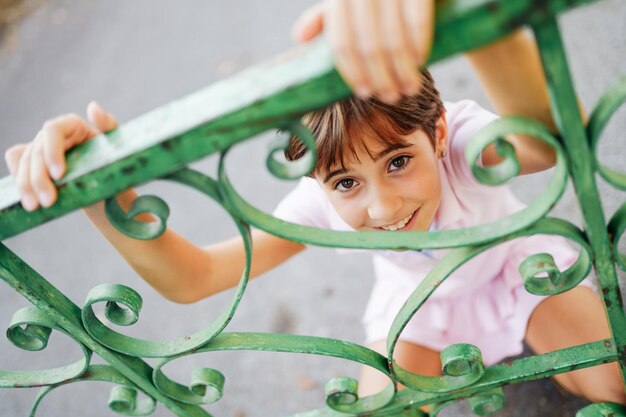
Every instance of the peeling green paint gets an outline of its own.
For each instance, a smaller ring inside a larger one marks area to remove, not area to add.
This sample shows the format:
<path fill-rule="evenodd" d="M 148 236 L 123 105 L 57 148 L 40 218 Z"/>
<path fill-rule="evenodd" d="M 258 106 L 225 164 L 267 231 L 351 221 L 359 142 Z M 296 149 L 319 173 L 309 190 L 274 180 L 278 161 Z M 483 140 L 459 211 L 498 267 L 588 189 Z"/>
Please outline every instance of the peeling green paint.
<path fill-rule="evenodd" d="M 120 334 L 104 325 L 93 312 L 92 305 L 105 302 L 107 318 L 118 324 L 131 325 L 140 318 L 141 296 L 131 289 L 117 284 L 95 287 L 80 308 L 0 243 L 0 278 L 34 305 L 15 314 L 8 332 L 11 341 L 23 349 L 44 349 L 50 332 L 61 331 L 77 341 L 84 356 L 68 366 L 39 371 L 0 371 L 0 388 L 44 386 L 30 411 L 33 417 L 43 397 L 58 386 L 81 381 L 108 381 L 115 385 L 110 401 L 111 409 L 134 415 L 148 415 L 159 401 L 178 416 L 195 417 L 210 415 L 199 406 L 221 399 L 224 378 L 218 370 L 205 368 L 194 371 L 191 386 L 184 386 L 167 377 L 162 367 L 190 354 L 227 350 L 250 350 L 300 353 L 336 357 L 364 364 L 385 374 L 392 383 L 387 389 L 371 397 L 358 399 L 354 381 L 343 378 L 330 381 L 326 407 L 298 415 L 313 417 L 354 415 L 369 416 L 427 416 L 419 407 L 430 404 L 432 417 L 450 403 L 467 399 L 480 416 L 497 410 L 504 403 L 501 386 L 616 361 L 624 374 L 626 363 L 626 322 L 615 266 L 626 270 L 626 254 L 619 253 L 618 244 L 626 229 L 626 203 L 606 223 L 595 179 L 596 172 L 616 189 L 626 190 L 626 174 L 603 166 L 595 155 L 602 129 L 626 99 L 626 78 L 617 81 L 596 106 L 585 128 L 581 119 L 555 15 L 592 0 L 443 0 L 439 2 L 432 62 L 487 44 L 523 25 L 530 25 L 537 39 L 549 84 L 551 103 L 558 130 L 558 139 L 538 123 L 514 117 L 504 119 L 479 133 L 469 146 L 467 155 L 477 179 L 490 184 L 501 183 L 518 171 L 515 156 L 499 138 L 508 132 L 526 132 L 545 141 L 557 151 L 557 166 L 543 194 L 521 212 L 491 224 L 452 232 L 387 234 L 328 231 L 288 224 L 260 211 L 241 198 L 229 181 L 223 163 L 215 180 L 185 167 L 191 162 L 221 152 L 261 132 L 279 128 L 303 131 L 295 122 L 302 114 L 348 96 L 350 92 L 337 74 L 327 45 L 319 42 L 250 69 L 140 117 L 71 151 L 68 158 L 68 174 L 59 182 L 59 201 L 55 206 L 30 213 L 21 208 L 11 178 L 0 179 L 0 239 L 6 239 L 136 185 L 161 177 L 194 188 L 224 207 L 234 219 L 247 247 L 247 266 L 228 308 L 213 323 L 196 333 L 171 341 L 148 341 Z M 477 254 L 513 238 L 535 234 L 560 235 L 576 242 L 580 248 L 578 261 L 566 271 L 559 271 L 546 253 L 527 258 L 521 271 L 527 290 L 539 294 L 555 294 L 570 289 L 586 276 L 592 265 L 596 268 L 612 338 L 487 367 L 483 366 L 479 349 L 469 345 L 453 345 L 443 353 L 445 375 L 438 377 L 419 376 L 402 369 L 391 359 L 399 334 L 406 323 L 452 271 Z M 247 286 L 251 246 L 249 231 L 250 225 L 301 243 L 338 247 L 404 249 L 451 248 L 450 252 L 415 290 L 397 316 L 389 335 L 387 357 L 343 340 L 293 335 L 224 332 Z M 153 212 L 162 222 L 157 231 L 140 227 L 112 204 L 107 210 L 117 228 L 142 239 L 159 235 L 167 219 L 167 206 L 157 200 L 144 200 L 135 207 L 136 212 Z M 560 198 L 569 177 L 573 182 L 583 214 L 584 229 L 547 215 Z M 506 163 L 497 170 L 488 170 L 474 164 L 482 148 L 495 141 L 506 155 Z M 277 143 L 268 153 L 268 169 L 277 176 L 292 177 L 304 174 L 310 166 L 284 165 L 270 156 L 282 145 Z M 626 415 L 623 407 L 596 403 L 580 411 L 578 417 Z M 109 365 L 90 365 L 93 353 Z M 154 367 L 148 365 L 145 358 L 159 358 Z M 411 389 L 397 391 L 399 382 Z"/>

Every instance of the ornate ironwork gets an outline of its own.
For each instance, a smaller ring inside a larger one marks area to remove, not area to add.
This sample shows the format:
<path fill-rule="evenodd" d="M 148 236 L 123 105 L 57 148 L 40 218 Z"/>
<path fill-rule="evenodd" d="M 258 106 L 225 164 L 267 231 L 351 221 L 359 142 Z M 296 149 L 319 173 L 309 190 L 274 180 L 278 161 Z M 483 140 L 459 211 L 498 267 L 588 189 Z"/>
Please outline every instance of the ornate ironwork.
<path fill-rule="evenodd" d="M 229 148 L 260 132 L 277 128 L 297 134 L 310 150 L 315 147 L 311 135 L 297 120 L 303 114 L 351 94 L 334 69 L 328 46 L 319 42 L 248 70 L 138 118 L 69 152 L 67 176 L 57 182 L 60 200 L 53 207 L 28 213 L 18 203 L 17 191 L 9 177 L 0 180 L 0 239 L 5 239 L 105 198 L 108 218 L 121 232 L 138 239 L 152 239 L 164 231 L 169 211 L 164 201 L 152 196 L 141 197 L 127 214 L 110 197 L 132 186 L 161 177 L 195 189 L 217 202 L 231 215 L 242 236 L 247 254 L 246 267 L 230 304 L 220 316 L 202 330 L 178 340 L 162 341 L 142 340 L 116 332 L 98 319 L 91 306 L 106 302 L 105 313 L 110 322 L 128 327 L 138 320 L 142 302 L 139 293 L 122 285 L 101 285 L 91 290 L 83 307 L 77 306 L 4 245 L 0 244 L 0 278 L 34 305 L 16 312 L 6 335 L 17 347 L 28 350 L 43 350 L 52 331 L 62 331 L 77 342 L 84 357 L 69 365 L 41 371 L 0 371 L 0 388 L 44 386 L 30 411 L 33 417 L 42 399 L 57 386 L 80 381 L 107 381 L 115 384 L 109 404 L 112 410 L 127 415 L 149 415 L 159 401 L 178 416 L 197 417 L 209 415 L 200 405 L 220 400 L 225 377 L 216 369 L 195 369 L 187 386 L 170 379 L 163 371 L 164 365 L 188 355 L 221 350 L 253 350 L 301 353 L 337 357 L 367 365 L 387 375 L 392 384 L 374 396 L 358 399 L 355 380 L 336 377 L 326 385 L 326 408 L 300 414 L 313 417 L 351 414 L 414 416 L 427 415 L 420 407 L 431 404 L 431 417 L 451 403 L 468 398 L 476 415 L 484 415 L 500 409 L 504 402 L 501 386 L 610 362 L 619 362 L 623 376 L 626 363 L 626 323 L 614 265 L 626 270 L 626 255 L 617 248 L 626 228 L 626 203 L 606 223 L 594 178 L 596 172 L 612 186 L 626 190 L 626 174 L 603 166 L 594 155 L 604 126 L 626 99 L 626 78 L 620 79 L 598 103 L 585 130 L 578 108 L 555 16 L 562 11 L 592 0 L 488 0 L 441 2 L 431 62 L 490 43 L 526 23 L 533 29 L 539 45 L 549 86 L 559 140 L 540 124 L 517 117 L 504 118 L 481 131 L 470 144 L 466 156 L 478 181 L 497 185 L 518 174 L 519 164 L 505 134 L 522 133 L 537 137 L 556 149 L 557 166 L 544 192 L 522 211 L 489 224 L 462 230 L 393 234 L 370 232 L 336 232 L 289 224 L 261 211 L 244 200 L 230 183 L 223 160 Z M 456 268 L 483 251 L 517 237 L 537 234 L 561 235 L 580 246 L 578 261 L 564 272 L 557 269 L 549 253 L 533 254 L 520 267 L 527 290 L 535 294 L 556 294 L 571 289 L 588 274 L 594 262 L 612 332 L 612 338 L 486 368 L 476 346 L 457 344 L 442 351 L 443 375 L 438 377 L 419 376 L 401 368 L 392 358 L 399 334 L 413 315 Z M 407 299 L 389 333 L 386 357 L 359 345 L 327 338 L 259 333 L 229 333 L 224 331 L 236 310 L 248 280 L 251 250 L 250 225 L 297 242 L 331 247 L 397 249 L 451 249 Z M 567 221 L 545 216 L 562 195 L 568 178 L 572 179 L 583 213 L 584 231 Z M 314 151 L 305 161 L 281 162 L 273 156 L 286 145 L 283 137 L 268 150 L 267 167 L 276 177 L 295 178 L 306 174 L 315 164 Z M 185 167 L 191 162 L 214 153 L 222 153 L 217 180 Z M 494 141 L 505 161 L 493 168 L 482 168 L 475 163 L 482 149 Z M 624 407 L 608 404 L 594 404 L 579 411 L 578 416 L 626 415 Z M 151 212 L 158 220 L 147 224 L 132 220 L 138 213 Z M 90 365 L 92 354 L 100 356 L 110 365 Z M 262 88 L 249 88 L 251 81 L 264 79 Z M 153 368 L 143 359 L 160 358 Z M 397 391 L 399 382 L 410 389 Z"/>

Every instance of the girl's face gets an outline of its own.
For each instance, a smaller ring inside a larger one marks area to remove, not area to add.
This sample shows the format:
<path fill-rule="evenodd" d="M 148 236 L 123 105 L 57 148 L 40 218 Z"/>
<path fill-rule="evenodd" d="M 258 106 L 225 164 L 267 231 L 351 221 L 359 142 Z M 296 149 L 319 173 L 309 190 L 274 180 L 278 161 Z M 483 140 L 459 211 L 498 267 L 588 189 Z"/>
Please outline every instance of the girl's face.
<path fill-rule="evenodd" d="M 327 172 L 316 175 L 332 205 L 343 220 L 355 230 L 422 231 L 428 230 L 439 207 L 441 187 L 438 165 L 439 156 L 446 150 L 447 140 L 447 129 L 443 115 L 437 122 L 436 131 L 435 149 L 426 133 L 420 130 L 402 138 L 406 142 L 388 145 L 370 134 L 360 138 L 356 157 L 349 161 L 344 168 L 340 166 L 333 167 Z"/>

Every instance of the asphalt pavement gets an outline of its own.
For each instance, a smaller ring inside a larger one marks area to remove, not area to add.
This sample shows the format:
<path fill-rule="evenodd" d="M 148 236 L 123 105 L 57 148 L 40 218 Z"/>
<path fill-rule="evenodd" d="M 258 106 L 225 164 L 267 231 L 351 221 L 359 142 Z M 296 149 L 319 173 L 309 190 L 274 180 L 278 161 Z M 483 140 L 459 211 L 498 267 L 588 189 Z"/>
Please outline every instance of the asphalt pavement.
<path fill-rule="evenodd" d="M 311 1 L 301 0 L 162 1 L 162 0 L 22 1 L 22 12 L 13 14 L 0 29 L 0 152 L 14 143 L 31 140 L 45 120 L 67 112 L 84 113 L 87 102 L 96 99 L 123 122 L 293 47 L 289 34 L 291 23 Z M 330 337 L 362 344 L 364 335 L 360 322 L 374 277 L 366 254 L 337 255 L 332 249 L 313 248 L 251 283 L 228 330 L 288 333 Z M 210 323 L 228 305 L 232 291 L 192 305 L 178 305 L 164 299 L 138 278 L 81 213 L 74 213 L 3 242 L 80 306 L 89 290 L 103 281 L 130 285 L 144 297 L 144 307 L 138 324 L 120 331 L 152 340 L 169 340 L 188 335 Z M 324 406 L 323 385 L 334 376 L 357 376 L 359 365 L 340 360 L 299 355 L 250 352 L 222 352 L 184 358 L 164 370 L 168 375 L 185 384 L 195 367 L 217 367 L 226 377 L 224 398 L 206 408 L 215 417 L 281 416 Z M 586 109 L 592 109 L 603 92 L 626 73 L 626 1 L 606 0 L 569 12 L 559 20 L 580 100 Z M 156 193 L 171 205 L 171 226 L 198 245 L 215 242 L 236 234 L 235 226 L 219 206 L 179 186 L 158 182 L 141 187 L 141 193 Z M 227 163 L 236 188 L 259 207 L 269 211 L 294 184 L 274 180 L 263 167 L 268 134 L 235 148 Z M 507 406 L 495 416 L 571 416 L 587 402 L 559 392 L 549 380 L 506 386 Z M 61 387 L 42 402 L 39 416 L 110 415 L 106 405 L 110 385 L 98 382 L 84 382 Z M 31 353 L 16 349 L 5 339 L 0 340 L 0 369 L 41 369 L 61 365 L 80 357 L 80 351 L 68 337 L 54 333 L 46 351 Z M 433 73 L 445 100 L 471 98 L 490 107 L 467 63 L 460 56 L 434 66 Z M 626 109 L 621 109 L 610 123 L 601 143 L 600 156 L 610 166 L 623 168 Z M 0 417 L 26 416 L 37 389 L 4 389 L 0 391 Z M 6 285 L 0 284 L 0 318 L 7 326 L 13 312 L 29 303 Z M 527 201 L 540 192 L 548 173 L 517 180 L 513 188 Z M 568 190 L 553 213 L 579 223 L 579 212 L 574 193 Z M 607 216 L 613 213 L 623 201 L 623 195 L 599 181 Z M 467 405 L 458 404 L 442 412 L 441 416 L 470 416 Z M 216 160 L 212 157 L 194 166 L 215 175 Z M 157 417 L 173 415 L 161 405 L 153 415 Z M 0 163 L 0 178 L 9 173 Z"/>

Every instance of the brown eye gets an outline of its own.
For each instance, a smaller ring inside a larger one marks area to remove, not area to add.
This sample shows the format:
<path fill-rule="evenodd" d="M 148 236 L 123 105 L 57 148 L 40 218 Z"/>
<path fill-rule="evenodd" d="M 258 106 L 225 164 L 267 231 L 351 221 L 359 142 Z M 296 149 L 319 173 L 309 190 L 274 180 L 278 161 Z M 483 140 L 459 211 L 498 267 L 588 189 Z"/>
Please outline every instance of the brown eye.
<path fill-rule="evenodd" d="M 400 169 L 404 168 L 410 158 L 407 156 L 400 156 L 391 160 L 389 167 L 389 171 L 396 171 Z"/>
<path fill-rule="evenodd" d="M 338 191 L 348 191 L 354 187 L 357 183 L 354 179 L 348 178 L 346 178 L 339 181 L 338 182 L 335 187 Z"/>

